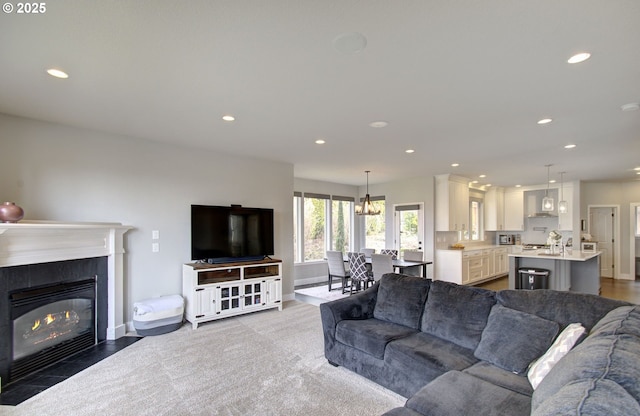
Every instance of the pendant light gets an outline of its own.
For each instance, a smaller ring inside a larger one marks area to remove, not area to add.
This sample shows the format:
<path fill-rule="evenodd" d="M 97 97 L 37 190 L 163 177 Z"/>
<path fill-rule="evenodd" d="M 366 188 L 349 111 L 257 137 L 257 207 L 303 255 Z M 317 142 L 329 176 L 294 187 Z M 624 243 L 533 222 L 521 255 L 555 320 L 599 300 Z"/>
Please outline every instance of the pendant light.
<path fill-rule="evenodd" d="M 381 210 L 376 208 L 371 202 L 368 187 L 368 178 L 370 171 L 365 171 L 367 176 L 366 195 L 361 206 L 355 206 L 355 213 L 358 215 L 380 215 Z"/>
<path fill-rule="evenodd" d="M 541 210 L 544 212 L 550 212 L 554 210 L 554 202 L 553 198 L 549 197 L 549 190 L 550 174 L 550 170 L 551 164 L 549 164 L 544 166 L 548 167 L 547 168 L 548 179 L 547 182 L 547 189 L 545 195 L 545 196 L 542 201 L 542 205 Z"/>
<path fill-rule="evenodd" d="M 567 172 L 560 172 L 561 178 L 560 199 L 558 203 L 558 213 L 563 214 L 567 213 L 568 211 L 568 204 L 566 200 L 564 200 L 563 195 L 563 175 Z"/>

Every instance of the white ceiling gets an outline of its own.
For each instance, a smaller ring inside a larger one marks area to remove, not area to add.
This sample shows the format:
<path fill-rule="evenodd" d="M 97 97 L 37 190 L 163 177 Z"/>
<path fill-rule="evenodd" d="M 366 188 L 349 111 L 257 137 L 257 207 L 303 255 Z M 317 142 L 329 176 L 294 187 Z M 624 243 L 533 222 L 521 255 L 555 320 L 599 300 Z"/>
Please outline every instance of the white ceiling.
<path fill-rule="evenodd" d="M 365 184 L 364 170 L 371 170 L 370 183 L 451 172 L 474 178 L 483 173 L 492 185 L 537 184 L 546 183 L 546 164 L 552 164 L 551 177 L 565 170 L 565 180 L 639 180 L 632 168 L 640 166 L 640 111 L 622 112 L 621 105 L 640 101 L 640 0 L 439 0 L 360 1 L 356 0 L 205 0 L 55 1 L 47 1 L 44 15 L 0 14 L 0 112 L 153 140 L 292 163 L 296 177 L 357 185 Z M 334 46 L 336 36 L 355 31 L 367 37 L 366 49 L 356 54 L 343 53 Z M 566 61 L 572 54 L 584 51 L 592 53 L 590 60 L 571 66 Z M 67 81 L 51 77 L 44 71 L 52 66 L 70 73 Z M 381 120 L 389 122 L 386 128 L 373 129 L 368 123 Z M 540 127 L 535 122 L 546 116 L 554 122 Z M 236 122 L 221 121 L 223 114 L 234 114 Z M 565 151 L 564 144 L 575 143 L 577 148 Z M 313 144 L 318 137 L 327 140 L 325 145 Z"/>

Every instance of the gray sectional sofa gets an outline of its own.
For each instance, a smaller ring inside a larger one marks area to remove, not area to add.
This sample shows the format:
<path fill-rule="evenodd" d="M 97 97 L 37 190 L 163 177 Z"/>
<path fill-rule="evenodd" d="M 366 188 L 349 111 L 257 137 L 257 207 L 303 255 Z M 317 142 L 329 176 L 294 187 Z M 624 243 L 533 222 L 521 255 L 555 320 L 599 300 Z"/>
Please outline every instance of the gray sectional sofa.
<path fill-rule="evenodd" d="M 640 306 L 591 295 L 549 290 L 512 290 L 494 291 L 396 274 L 387 274 L 372 288 L 352 296 L 320 305 L 326 358 L 332 365 L 342 366 L 408 398 L 404 407 L 389 410 L 388 415 L 640 415 Z M 573 348 L 563 356 L 557 344 L 574 324 L 580 323 L 585 329 Z M 537 367 L 551 369 L 533 389 L 530 379 L 530 364 L 545 355 Z M 555 366 L 547 365 L 549 355 L 556 356 Z"/>

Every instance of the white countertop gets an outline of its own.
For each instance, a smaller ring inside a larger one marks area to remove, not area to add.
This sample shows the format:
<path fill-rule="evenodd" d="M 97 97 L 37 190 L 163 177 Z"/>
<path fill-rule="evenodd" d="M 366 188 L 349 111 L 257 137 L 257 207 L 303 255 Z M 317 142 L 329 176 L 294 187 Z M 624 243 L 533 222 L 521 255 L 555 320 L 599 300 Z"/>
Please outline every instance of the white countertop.
<path fill-rule="evenodd" d="M 476 243 L 474 244 L 465 244 L 465 247 L 463 249 L 459 249 L 448 247 L 442 247 L 444 248 L 437 247 L 436 250 L 459 251 L 468 251 L 488 249 L 503 248 L 507 248 L 512 246 L 505 245 L 485 244 L 480 244 Z"/>
<path fill-rule="evenodd" d="M 521 252 L 508 254 L 511 257 L 534 258 L 556 260 L 581 261 L 586 261 L 598 256 L 601 254 L 601 251 L 591 252 L 583 252 L 578 250 L 574 250 L 570 251 L 566 250 L 564 254 L 558 255 L 547 254 L 546 250 L 542 249 L 538 250 L 525 250 Z"/>

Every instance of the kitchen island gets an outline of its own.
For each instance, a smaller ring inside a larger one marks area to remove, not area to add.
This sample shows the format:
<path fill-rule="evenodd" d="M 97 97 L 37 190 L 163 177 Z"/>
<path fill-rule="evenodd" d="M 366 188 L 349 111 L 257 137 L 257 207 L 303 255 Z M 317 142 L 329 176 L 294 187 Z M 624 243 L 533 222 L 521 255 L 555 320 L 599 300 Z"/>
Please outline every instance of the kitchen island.
<path fill-rule="evenodd" d="M 584 252 L 576 250 L 567 250 L 562 255 L 550 254 L 545 250 L 526 250 L 509 254 L 509 289 L 520 289 L 519 275 L 518 270 L 522 268 L 537 268 L 549 270 L 549 289 L 586 293 L 600 295 L 600 252 Z"/>

